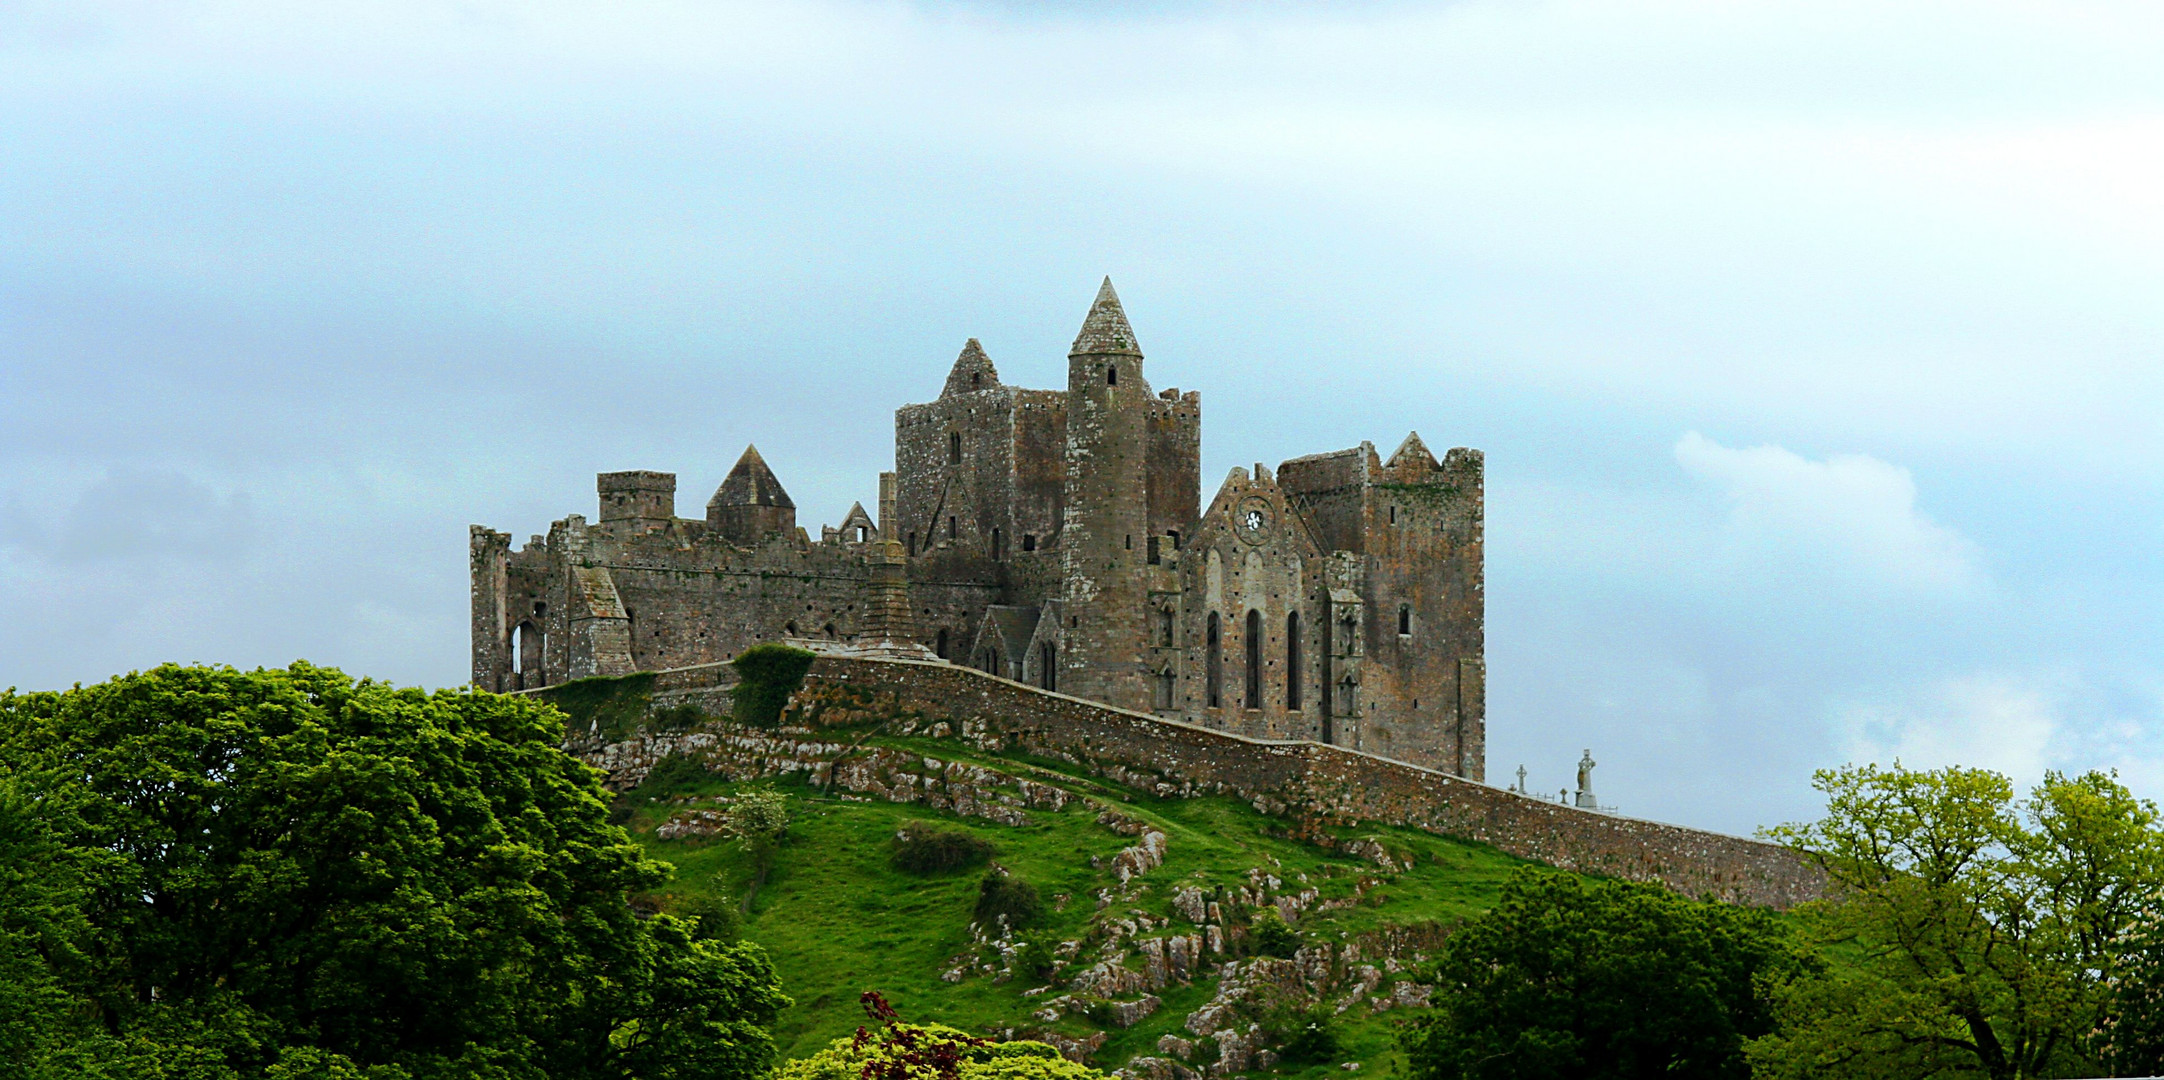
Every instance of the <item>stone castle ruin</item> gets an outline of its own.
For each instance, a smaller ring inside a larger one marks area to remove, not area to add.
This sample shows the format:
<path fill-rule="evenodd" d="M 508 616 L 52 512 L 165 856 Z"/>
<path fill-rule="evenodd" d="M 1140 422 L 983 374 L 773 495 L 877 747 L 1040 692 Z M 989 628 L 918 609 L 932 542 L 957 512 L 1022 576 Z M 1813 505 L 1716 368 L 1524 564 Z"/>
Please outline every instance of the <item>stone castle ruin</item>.
<path fill-rule="evenodd" d="M 598 520 L 571 514 L 515 551 L 509 534 L 474 525 L 471 535 L 473 683 L 489 690 L 531 689 L 582 677 L 679 668 L 727 660 L 757 642 L 784 640 L 830 654 L 941 659 L 1059 693 L 1248 737 L 1322 742 L 1484 781 L 1482 454 L 1460 447 L 1438 458 L 1413 434 L 1386 461 L 1369 445 L 1231 472 L 1205 509 L 1200 503 L 1200 394 L 1151 390 L 1135 336 L 1107 279 L 1071 347 L 1064 391 L 1008 387 L 974 338 L 962 349 L 937 400 L 896 411 L 895 471 L 880 473 L 878 518 L 857 505 L 815 540 L 796 521 L 796 505 L 755 449 L 747 449 L 697 520 L 676 517 L 674 474 L 639 471 L 600 474 Z"/>

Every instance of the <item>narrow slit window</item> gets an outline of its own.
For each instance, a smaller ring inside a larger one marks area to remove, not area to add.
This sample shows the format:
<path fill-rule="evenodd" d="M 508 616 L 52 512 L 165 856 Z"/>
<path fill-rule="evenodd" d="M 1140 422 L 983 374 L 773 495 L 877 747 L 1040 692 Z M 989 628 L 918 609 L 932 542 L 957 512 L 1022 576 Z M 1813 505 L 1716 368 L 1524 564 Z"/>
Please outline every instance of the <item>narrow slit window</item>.
<path fill-rule="evenodd" d="M 1219 615 L 1213 611 L 1208 617 L 1206 635 L 1206 702 L 1208 707 L 1217 708 L 1221 706 L 1222 669 L 1221 626 Z"/>
<path fill-rule="evenodd" d="M 1246 672 L 1245 687 L 1245 708 L 1259 710 L 1262 706 L 1262 667 L 1263 651 L 1262 618 L 1259 611 L 1250 610 L 1246 618 L 1245 635 Z"/>
<path fill-rule="evenodd" d="M 1298 612 L 1292 612 L 1287 615 L 1286 634 L 1286 709 L 1296 711 L 1302 708 L 1300 616 Z"/>

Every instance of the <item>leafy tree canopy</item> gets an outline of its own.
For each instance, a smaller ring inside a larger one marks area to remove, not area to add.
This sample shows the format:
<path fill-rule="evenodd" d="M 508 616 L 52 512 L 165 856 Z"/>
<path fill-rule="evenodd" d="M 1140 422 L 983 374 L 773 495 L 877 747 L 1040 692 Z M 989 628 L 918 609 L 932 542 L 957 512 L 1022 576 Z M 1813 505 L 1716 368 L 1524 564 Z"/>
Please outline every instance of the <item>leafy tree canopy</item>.
<path fill-rule="evenodd" d="M 1436 990 L 1429 1010 L 1400 1033 L 1415 1080 L 1537 1080 L 1564 1076 L 1601 1080 L 1649 1077 L 1719 1080 L 1749 1076 L 1741 1045 L 1772 1028 L 1767 986 L 1814 965 L 1769 912 L 1685 899 L 1653 885 L 1591 880 L 1527 867 L 1505 885 L 1494 908 L 1450 937 L 1435 965 Z"/>
<path fill-rule="evenodd" d="M 607 815 L 597 773 L 559 752 L 561 715 L 534 701 L 478 692 L 401 690 L 300 663 L 280 672 L 170 666 L 60 693 L 0 694 L 0 1077 L 297 1078 L 376 1080 L 580 1080 L 603 1077 L 754 1080 L 772 1065 L 768 1026 L 786 1001 L 758 948 L 696 940 L 689 925 L 664 915 L 641 921 L 625 898 L 666 880 L 668 866 L 644 858 Z"/>
<path fill-rule="evenodd" d="M 1797 983 L 1781 995 L 1781 1033 L 1754 1045 L 1750 1054 L 1764 1076 L 1780 1077 L 1855 1076 L 1979 1076 L 1997 1079 L 2096 1074 L 2100 1048 L 2095 1036 L 2108 1028 L 2123 936 L 2142 916 L 2164 874 L 2164 842 L 2153 805 L 2133 797 L 2114 777 L 2094 772 L 2071 778 L 2053 772 L 2021 802 L 2006 777 L 1981 769 L 1907 770 L 1897 765 L 1821 771 L 1814 782 L 1829 800 L 1823 820 L 1771 830 L 1771 835 L 1808 853 L 1828 872 L 1839 897 L 1803 912 L 1814 937 L 1847 959 L 1824 979 Z"/>

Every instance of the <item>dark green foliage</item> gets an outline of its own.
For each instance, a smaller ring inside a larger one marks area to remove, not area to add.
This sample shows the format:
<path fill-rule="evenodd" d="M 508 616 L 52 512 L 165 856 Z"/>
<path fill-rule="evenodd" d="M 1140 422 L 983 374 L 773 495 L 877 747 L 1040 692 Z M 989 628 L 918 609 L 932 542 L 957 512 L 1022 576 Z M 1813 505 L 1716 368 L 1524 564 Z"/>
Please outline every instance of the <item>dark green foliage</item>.
<path fill-rule="evenodd" d="M 640 784 L 629 793 L 636 798 L 653 799 L 681 791 L 701 782 L 712 778 L 712 774 L 702 759 L 694 755 L 682 754 L 671 754 L 656 761 Z"/>
<path fill-rule="evenodd" d="M 649 726 L 656 730 L 667 731 L 679 731 L 692 727 L 708 718 L 698 707 L 688 704 L 680 704 L 675 706 L 655 710 L 652 715 Z"/>
<path fill-rule="evenodd" d="M 1024 941 L 1015 954 L 1013 967 L 1019 977 L 1032 983 L 1040 983 L 1051 979 L 1058 965 L 1058 961 L 1051 947 L 1041 938 L 1031 938 Z"/>
<path fill-rule="evenodd" d="M 924 822 L 912 822 L 897 834 L 893 842 L 890 865 L 905 873 L 924 875 L 949 872 L 979 865 L 987 861 L 996 851 L 992 844 L 964 832 L 936 829 Z"/>
<path fill-rule="evenodd" d="M 759 948 L 697 940 L 692 925 L 667 915 L 641 920 L 626 901 L 670 876 L 609 824 L 597 773 L 560 752 L 561 714 L 530 698 L 468 692 L 400 690 L 299 663 L 281 672 L 168 666 L 64 693 L 0 694 L 0 1049 L 0 1076 L 330 1080 L 757 1079 L 773 1064 L 768 1028 L 786 1002 Z"/>
<path fill-rule="evenodd" d="M 789 697 L 799 688 L 815 657 L 813 652 L 776 643 L 768 643 L 752 646 L 730 664 L 740 680 L 732 692 L 733 717 L 740 723 L 764 727 L 777 725 Z"/>
<path fill-rule="evenodd" d="M 1590 882 L 1558 872 L 1527 868 L 1506 884 L 1497 907 L 1449 938 L 1435 966 L 1436 986 L 1431 1010 L 1401 1032 L 1401 1042 L 1415 1080 L 1532 1080 L 1563 1076 L 1605 1080 L 1648 1078 L 1743 1080 L 1750 1075 L 1741 1044 L 1773 1027 L 1768 985 L 1804 973 L 1814 966 L 1775 917 L 1763 911 L 1684 899 L 1655 886 L 1613 881 Z"/>
<path fill-rule="evenodd" d="M 1333 1060 L 1340 1052 L 1341 1042 L 1335 1011 L 1326 1004 L 1319 1004 L 1309 1009 L 1294 1011 L 1270 1024 L 1271 1032 L 1280 1044 L 1281 1059 L 1292 1064 L 1316 1064 Z"/>
<path fill-rule="evenodd" d="M 618 677 L 592 677 L 571 681 L 537 691 L 530 696 L 542 699 L 562 710 L 567 719 L 566 730 L 573 737 L 596 737 L 610 741 L 622 740 L 635 734 L 645 722 L 654 678 L 653 674 L 644 672 Z"/>
<path fill-rule="evenodd" d="M 995 866 L 982 877 L 974 916 L 979 923 L 990 926 L 1003 915 L 1009 928 L 1020 928 L 1033 924 L 1042 917 L 1043 908 L 1036 889 L 1031 884 Z"/>
<path fill-rule="evenodd" d="M 690 923 L 694 937 L 700 940 L 730 942 L 738 940 L 742 932 L 742 917 L 737 903 L 731 902 L 725 894 L 700 893 L 680 903 L 670 912 Z"/>
<path fill-rule="evenodd" d="M 1250 921 L 1250 942 L 1254 950 L 1261 955 L 1283 958 L 1291 958 L 1302 944 L 1299 934 L 1285 923 L 1274 909 L 1265 908 L 1257 911 Z"/>

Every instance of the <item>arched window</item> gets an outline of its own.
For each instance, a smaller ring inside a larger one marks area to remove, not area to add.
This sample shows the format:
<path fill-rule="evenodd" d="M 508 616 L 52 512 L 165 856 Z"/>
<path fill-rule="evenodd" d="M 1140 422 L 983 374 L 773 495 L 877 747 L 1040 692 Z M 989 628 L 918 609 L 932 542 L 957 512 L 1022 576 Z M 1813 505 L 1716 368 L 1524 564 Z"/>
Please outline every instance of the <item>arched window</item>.
<path fill-rule="evenodd" d="M 994 527 L 991 532 L 991 556 L 996 561 L 1003 557 L 1003 545 L 1001 528 Z"/>
<path fill-rule="evenodd" d="M 1219 615 L 1213 611 L 1208 617 L 1206 636 L 1206 703 L 1209 708 L 1221 707 L 1222 669 L 1221 628 Z"/>
<path fill-rule="evenodd" d="M 950 463 L 959 464 L 962 459 L 962 439 L 959 432 L 949 432 L 948 453 Z"/>
<path fill-rule="evenodd" d="M 1250 609 L 1246 619 L 1245 634 L 1246 677 L 1245 682 L 1245 708 L 1259 710 L 1262 706 L 1262 618 L 1259 611 Z"/>
<path fill-rule="evenodd" d="M 1338 710 L 1341 715 L 1353 715 L 1357 713 L 1356 684 L 1349 673 L 1340 682 L 1338 688 Z"/>
<path fill-rule="evenodd" d="M 1159 645 L 1167 647 L 1174 645 L 1174 612 L 1169 608 L 1163 608 L 1158 611 L 1159 635 Z"/>
<path fill-rule="evenodd" d="M 1340 621 L 1339 625 L 1341 642 L 1340 652 L 1351 655 L 1357 642 L 1358 623 L 1352 612 L 1347 611 Z"/>
<path fill-rule="evenodd" d="M 1401 604 L 1398 609 L 1398 634 L 1403 635 L 1410 635 L 1412 631 L 1412 615 L 1410 606 Z"/>
<path fill-rule="evenodd" d="M 1154 675 L 1156 707 L 1160 711 L 1173 709 L 1176 683 L 1176 676 L 1169 668 Z"/>
<path fill-rule="evenodd" d="M 1286 629 L 1286 709 L 1296 711 L 1302 708 L 1301 668 L 1302 664 L 1299 612 L 1288 613 Z"/>
<path fill-rule="evenodd" d="M 1040 645 L 1040 686 L 1047 691 L 1057 691 L 1056 668 L 1056 650 L 1054 644 L 1048 641 Z"/>
<path fill-rule="evenodd" d="M 937 631 L 935 652 L 938 657 L 942 659 L 948 658 L 949 652 L 949 632 L 946 628 L 942 628 Z"/>

